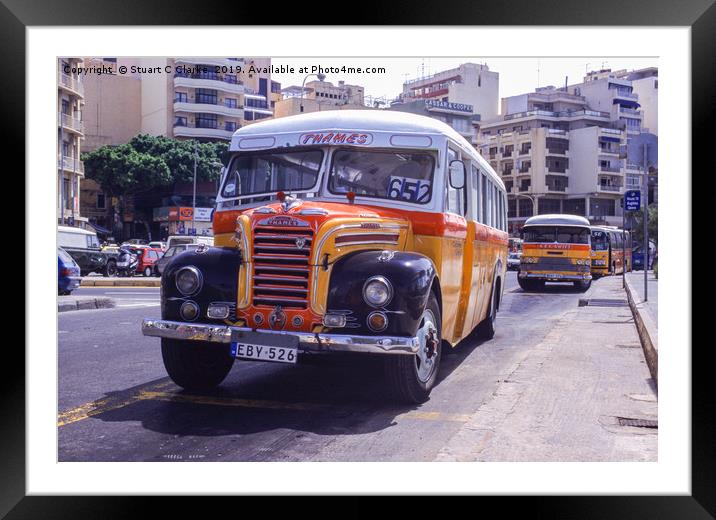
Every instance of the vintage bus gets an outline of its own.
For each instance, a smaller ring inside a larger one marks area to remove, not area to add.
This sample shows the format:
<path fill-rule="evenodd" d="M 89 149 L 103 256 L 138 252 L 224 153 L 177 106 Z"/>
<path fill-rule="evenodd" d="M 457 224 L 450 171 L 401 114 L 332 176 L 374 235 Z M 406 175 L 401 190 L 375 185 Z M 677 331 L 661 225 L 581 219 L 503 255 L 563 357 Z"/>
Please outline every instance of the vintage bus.
<path fill-rule="evenodd" d="M 632 252 L 631 243 L 631 236 L 629 231 L 624 231 L 618 228 L 609 226 L 592 226 L 591 231 L 591 237 L 592 257 L 591 270 L 593 276 L 603 276 L 613 274 L 621 274 L 625 268 L 627 272 L 631 271 L 631 256 Z"/>
<path fill-rule="evenodd" d="M 526 220 L 523 229 L 523 254 L 518 275 L 518 284 L 526 291 L 539 290 L 544 288 L 545 282 L 570 282 L 583 291 L 587 290 L 591 283 L 591 253 L 590 246 L 591 230 L 589 221 L 582 216 L 555 214 L 533 216 Z"/>
<path fill-rule="evenodd" d="M 444 123 L 423 116 L 389 111 L 343 111 L 304 114 L 256 123 L 237 130 L 229 146 L 233 154 L 222 176 L 213 224 L 216 245 L 179 255 L 167 265 L 162 277 L 161 319 L 143 320 L 143 334 L 161 337 L 162 356 L 170 377 L 181 387 L 203 389 L 220 384 L 236 358 L 294 363 L 317 353 L 358 353 L 383 355 L 387 386 L 397 400 L 424 402 L 435 383 L 443 349 L 452 347 L 473 331 L 485 338 L 492 337 L 504 287 L 507 249 L 506 193 L 502 181 L 468 141 Z"/>

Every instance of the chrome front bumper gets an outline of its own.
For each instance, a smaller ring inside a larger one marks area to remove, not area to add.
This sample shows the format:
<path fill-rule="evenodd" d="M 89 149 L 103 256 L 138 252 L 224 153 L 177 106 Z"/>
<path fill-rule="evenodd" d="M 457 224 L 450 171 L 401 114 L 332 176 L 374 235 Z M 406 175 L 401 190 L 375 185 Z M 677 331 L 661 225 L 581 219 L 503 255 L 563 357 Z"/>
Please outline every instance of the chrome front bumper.
<path fill-rule="evenodd" d="M 174 321 L 145 319 L 142 324 L 142 333 L 146 336 L 159 337 L 171 339 L 200 341 L 230 344 L 232 340 L 232 332 L 255 332 L 259 333 L 294 336 L 299 338 L 299 350 L 310 352 L 353 352 L 383 354 L 403 354 L 412 355 L 417 353 L 419 346 L 419 339 L 415 337 L 386 337 L 297 332 L 254 329 L 234 326 L 179 322 Z"/>
<path fill-rule="evenodd" d="M 591 274 L 586 276 L 578 274 L 573 275 L 571 274 L 565 274 L 558 276 L 551 275 L 547 274 L 537 273 L 527 273 L 521 272 L 518 274 L 519 278 L 538 279 L 557 282 L 562 281 L 580 281 L 591 280 L 592 278 Z"/>

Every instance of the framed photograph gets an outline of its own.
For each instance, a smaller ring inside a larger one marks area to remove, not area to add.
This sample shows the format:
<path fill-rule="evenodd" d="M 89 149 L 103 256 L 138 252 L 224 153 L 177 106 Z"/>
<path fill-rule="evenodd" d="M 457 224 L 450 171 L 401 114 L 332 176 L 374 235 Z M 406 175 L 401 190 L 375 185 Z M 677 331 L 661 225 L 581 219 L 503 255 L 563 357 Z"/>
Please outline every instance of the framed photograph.
<path fill-rule="evenodd" d="M 95 4 L 2 1 L 0 34 L 9 72 L 2 78 L 9 118 L 8 151 L 25 149 L 26 349 L 3 382 L 4 436 L 0 514 L 9 518 L 87 516 L 110 510 L 123 517 L 133 509 L 133 495 L 533 495 L 529 509 L 564 517 L 714 517 L 714 428 L 705 350 L 691 347 L 691 169 L 710 147 L 695 145 L 710 135 L 716 9 L 709 0 L 682 4 L 521 2 L 488 6 L 384 7 L 381 27 L 360 14 L 346 26 L 307 26 L 247 4 L 234 21 L 231 8 L 185 2 L 136 6 L 111 1 Z M 283 25 L 244 25 L 248 19 Z M 57 252 L 58 270 L 47 259 Z"/>

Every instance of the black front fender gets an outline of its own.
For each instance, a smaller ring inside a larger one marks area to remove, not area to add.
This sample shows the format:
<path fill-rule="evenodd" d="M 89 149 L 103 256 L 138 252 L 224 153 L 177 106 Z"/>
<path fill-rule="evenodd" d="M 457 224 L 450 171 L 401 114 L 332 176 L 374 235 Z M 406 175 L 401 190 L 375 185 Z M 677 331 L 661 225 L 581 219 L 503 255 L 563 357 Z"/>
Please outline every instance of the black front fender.
<path fill-rule="evenodd" d="M 184 301 L 191 300 L 198 304 L 200 309 L 200 316 L 194 321 L 201 322 L 223 322 L 223 320 L 211 320 L 206 317 L 207 307 L 211 302 L 225 302 L 233 304 L 233 311 L 228 318 L 234 318 L 235 307 L 237 300 L 238 276 L 241 260 L 240 252 L 234 248 L 209 247 L 181 253 L 168 262 L 162 275 L 161 282 L 161 313 L 163 319 L 176 320 L 180 321 L 179 308 Z M 178 290 L 175 283 L 175 276 L 180 269 L 187 266 L 194 266 L 201 272 L 203 283 L 201 290 L 195 295 L 188 297 L 181 294 Z"/>
<path fill-rule="evenodd" d="M 417 331 L 436 272 L 432 261 L 423 255 L 410 252 L 395 252 L 390 259 L 385 260 L 380 251 L 364 251 L 349 255 L 338 260 L 332 268 L 327 303 L 327 313 L 345 313 L 347 317 L 346 328 L 332 328 L 331 332 L 400 336 L 413 336 Z M 370 278 L 377 275 L 383 275 L 393 286 L 393 297 L 383 308 L 373 307 L 365 302 L 362 293 L 364 283 Z M 388 326 L 384 331 L 376 332 L 369 329 L 366 323 L 367 315 L 376 310 L 385 312 L 388 317 Z"/>

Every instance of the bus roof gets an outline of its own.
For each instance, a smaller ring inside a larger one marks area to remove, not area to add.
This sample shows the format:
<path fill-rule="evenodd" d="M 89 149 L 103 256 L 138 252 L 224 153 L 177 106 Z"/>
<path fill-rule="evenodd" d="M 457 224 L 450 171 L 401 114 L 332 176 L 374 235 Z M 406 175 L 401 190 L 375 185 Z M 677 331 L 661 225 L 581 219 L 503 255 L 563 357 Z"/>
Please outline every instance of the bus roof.
<path fill-rule="evenodd" d="M 244 150 L 240 145 L 242 140 L 248 137 L 254 138 L 263 137 L 272 138 L 284 134 L 301 134 L 335 130 L 350 130 L 376 133 L 424 136 L 439 136 L 446 137 L 459 144 L 464 151 L 470 154 L 471 158 L 490 174 L 493 181 L 504 188 L 503 182 L 490 165 L 464 137 L 444 122 L 425 116 L 409 113 L 384 109 L 366 109 L 362 110 L 333 110 L 302 114 L 266 120 L 251 124 L 238 129 L 233 135 L 229 149 L 233 152 Z"/>
<path fill-rule="evenodd" d="M 524 226 L 537 225 L 549 225 L 570 226 L 591 227 L 589 221 L 584 217 L 575 215 L 561 214 L 546 214 L 544 215 L 539 215 L 528 218 L 525 222 Z"/>

